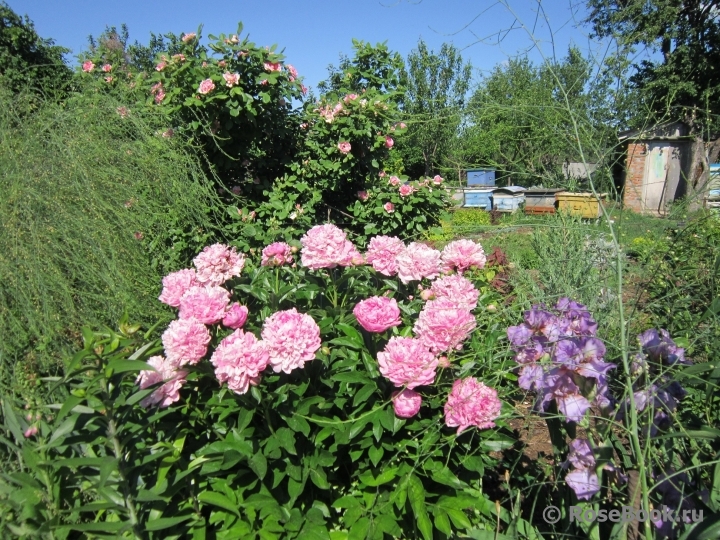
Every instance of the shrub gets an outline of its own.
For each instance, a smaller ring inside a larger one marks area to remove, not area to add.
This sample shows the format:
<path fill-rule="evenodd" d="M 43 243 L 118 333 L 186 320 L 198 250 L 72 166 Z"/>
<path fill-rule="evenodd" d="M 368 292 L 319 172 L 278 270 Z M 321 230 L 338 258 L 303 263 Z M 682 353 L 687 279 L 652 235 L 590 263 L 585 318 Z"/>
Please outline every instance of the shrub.
<path fill-rule="evenodd" d="M 479 228 L 491 225 L 490 214 L 484 210 L 465 208 L 461 208 L 455 210 L 452 214 L 452 220 L 453 228 L 456 229 L 459 234 L 467 234 L 477 232 Z"/>

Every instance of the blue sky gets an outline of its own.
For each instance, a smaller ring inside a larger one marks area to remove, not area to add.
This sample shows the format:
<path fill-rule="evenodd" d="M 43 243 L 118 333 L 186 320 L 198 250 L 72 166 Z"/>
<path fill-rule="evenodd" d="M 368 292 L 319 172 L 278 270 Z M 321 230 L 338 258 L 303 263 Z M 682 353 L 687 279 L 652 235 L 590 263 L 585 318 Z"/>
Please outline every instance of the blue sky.
<path fill-rule="evenodd" d="M 406 57 L 422 36 L 430 48 L 437 51 L 443 42 L 449 42 L 462 50 L 463 57 L 472 62 L 477 79 L 508 58 L 529 51 L 531 60 L 538 62 L 544 57 L 565 57 L 569 43 L 573 43 L 587 54 L 602 55 L 602 50 L 588 40 L 588 29 L 579 24 L 585 14 L 583 1 L 574 0 L 253 0 L 7 0 L 13 11 L 30 17 L 42 37 L 53 38 L 57 44 L 71 49 L 74 56 L 86 48 L 88 35 L 98 36 L 107 25 L 128 24 L 131 41 L 147 42 L 151 31 L 157 33 L 195 31 L 200 23 L 204 24 L 203 34 L 235 33 L 238 20 L 244 23 L 244 32 L 258 45 L 277 44 L 305 79 L 305 84 L 313 87 L 326 77 L 328 64 L 337 64 L 340 52 L 352 53 L 352 37 L 375 43 L 387 41 L 389 47 Z"/>

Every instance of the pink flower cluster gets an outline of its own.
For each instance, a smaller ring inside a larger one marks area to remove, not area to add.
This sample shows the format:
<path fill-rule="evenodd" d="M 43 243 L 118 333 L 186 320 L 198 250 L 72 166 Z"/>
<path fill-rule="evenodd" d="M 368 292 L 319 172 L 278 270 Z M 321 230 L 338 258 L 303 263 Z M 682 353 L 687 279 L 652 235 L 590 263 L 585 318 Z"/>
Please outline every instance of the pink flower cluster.
<path fill-rule="evenodd" d="M 391 337 L 384 350 L 377 353 L 377 357 L 380 373 L 398 387 L 405 387 L 410 390 L 419 386 L 433 384 L 435 377 L 435 371 L 439 361 L 420 340 L 408 337 Z"/>
<path fill-rule="evenodd" d="M 238 73 L 234 73 L 227 72 L 223 73 L 223 77 L 226 83 L 226 86 L 231 87 L 237 85 L 239 81 L 239 77 L 240 77 Z"/>
<path fill-rule="evenodd" d="M 372 265 L 375 270 L 389 277 L 395 275 L 398 269 L 397 260 L 398 255 L 404 251 L 405 247 L 404 243 L 398 237 L 380 236 L 375 236 L 370 241 L 366 253 L 366 259 L 368 264 Z"/>
<path fill-rule="evenodd" d="M 444 409 L 446 425 L 450 427 L 458 427 L 457 433 L 459 434 L 470 426 L 475 426 L 481 429 L 487 429 L 495 426 L 494 420 L 500 415 L 501 403 L 497 395 L 497 391 L 487 386 L 473 377 L 456 380 L 449 395 Z"/>
<path fill-rule="evenodd" d="M 88 60 L 82 63 L 82 71 L 88 73 L 93 71 L 95 67 L 95 65 L 92 61 Z"/>
<path fill-rule="evenodd" d="M 383 332 L 389 328 L 401 325 L 400 311 L 395 299 L 382 296 L 374 296 L 358 303 L 354 308 L 353 312 L 360 325 L 368 332 L 378 333 Z"/>
<path fill-rule="evenodd" d="M 413 330 L 418 339 L 435 354 L 462 348 L 462 342 L 467 339 L 476 326 L 475 318 L 465 307 L 460 305 L 454 300 L 442 298 L 437 300 L 429 301 L 420 313 L 414 326 Z"/>
<path fill-rule="evenodd" d="M 339 142 L 337 146 L 339 150 L 342 154 L 348 154 L 351 150 L 351 145 L 349 142 L 343 141 L 345 142 Z"/>
<path fill-rule="evenodd" d="M 210 246 L 205 247 L 201 253 L 194 258 L 193 262 L 196 268 L 196 279 L 199 284 L 206 285 L 220 285 L 229 279 L 235 276 L 239 276 L 244 266 L 244 255 L 238 254 L 235 248 L 231 248 L 222 244 L 215 244 Z"/>
<path fill-rule="evenodd" d="M 481 269 L 485 266 L 487 259 L 483 249 L 481 245 L 466 239 L 462 239 L 451 242 L 444 247 L 442 254 L 442 266 L 444 271 L 449 272 L 456 270 L 461 274 L 471 268 Z"/>
<path fill-rule="evenodd" d="M 433 279 L 439 275 L 440 271 L 441 253 L 438 251 L 420 243 L 413 242 L 402 252 L 398 255 L 396 259 L 398 267 L 398 276 L 403 283 L 406 284 L 414 280 L 420 280 L 424 278 Z"/>
<path fill-rule="evenodd" d="M 285 264 L 291 264 L 293 261 L 292 249 L 290 245 L 284 242 L 275 242 L 265 247 L 262 251 L 262 255 L 261 266 L 281 266 Z"/>
<path fill-rule="evenodd" d="M 227 383 L 229 388 L 237 394 L 245 394 L 251 386 L 256 386 L 260 383 L 261 373 L 269 364 L 269 354 L 264 342 L 258 340 L 254 334 L 238 329 L 222 340 L 209 360 L 215 368 L 215 373 L 220 383 Z"/>
<path fill-rule="evenodd" d="M 351 266 L 360 255 L 355 246 L 347 238 L 345 232 L 331 224 L 313 226 L 301 239 L 302 246 L 301 255 L 302 264 L 310 269 L 333 268 L 337 266 Z"/>
<path fill-rule="evenodd" d="M 265 70 L 268 71 L 272 72 L 277 71 L 281 71 L 282 67 L 280 63 L 278 62 L 265 62 L 264 65 Z"/>
<path fill-rule="evenodd" d="M 405 197 L 411 195 L 414 191 L 413 187 L 412 186 L 407 184 L 403 184 L 399 189 L 399 193 L 401 197 Z"/>
<path fill-rule="evenodd" d="M 290 82 L 294 82 L 298 77 L 298 73 L 296 69 L 293 65 L 287 64 L 285 67 L 288 72 L 289 76 L 289 78 L 288 76 Z"/>
<path fill-rule="evenodd" d="M 136 381 L 142 390 L 159 383 L 164 383 L 140 402 L 140 406 L 147 407 L 158 404 L 161 407 L 166 407 L 180 400 L 179 391 L 185 381 L 187 371 L 178 368 L 178 364 L 161 356 L 153 356 L 147 360 L 147 363 L 154 368 L 154 371 L 148 370 L 141 371 Z"/>
<path fill-rule="evenodd" d="M 305 362 L 313 360 L 321 344 L 319 327 L 310 315 L 299 313 L 294 309 L 276 312 L 265 320 L 261 334 L 269 355 L 269 362 L 276 374 L 281 371 L 288 373 L 295 369 L 303 366 Z"/>

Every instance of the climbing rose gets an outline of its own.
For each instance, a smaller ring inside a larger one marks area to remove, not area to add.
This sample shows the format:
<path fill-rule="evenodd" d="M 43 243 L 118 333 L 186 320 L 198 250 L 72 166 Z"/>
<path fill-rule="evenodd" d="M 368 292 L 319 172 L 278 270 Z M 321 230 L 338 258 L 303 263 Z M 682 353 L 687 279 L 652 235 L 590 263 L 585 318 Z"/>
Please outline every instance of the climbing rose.
<path fill-rule="evenodd" d="M 486 386 L 473 377 L 455 380 L 444 409 L 446 425 L 450 427 L 458 427 L 457 433 L 459 434 L 470 426 L 475 426 L 481 429 L 487 429 L 495 426 L 494 420 L 500 415 L 501 403 L 497 396 L 496 390 Z"/>
<path fill-rule="evenodd" d="M 358 198 L 362 201 L 364 201 L 368 200 L 369 196 L 368 192 L 366 191 L 358 191 L 357 194 Z"/>
<path fill-rule="evenodd" d="M 159 404 L 162 409 L 176 402 L 180 399 L 179 390 L 185 382 L 187 371 L 177 369 L 177 364 L 168 360 L 161 356 L 153 356 L 146 361 L 156 371 L 142 370 L 138 376 L 136 382 L 142 390 L 159 383 L 164 382 L 161 386 L 157 388 L 154 392 L 140 402 L 141 406 L 146 407 Z"/>
<path fill-rule="evenodd" d="M 95 67 L 95 64 L 91 61 L 89 60 L 82 63 L 82 69 L 84 72 L 88 72 L 88 73 L 93 71 Z"/>
<path fill-rule="evenodd" d="M 392 396 L 394 411 L 397 417 L 404 418 L 410 418 L 414 416 L 419 412 L 422 402 L 422 397 L 413 390 L 405 389 L 405 390 L 393 393 Z"/>
<path fill-rule="evenodd" d="M 207 349 L 210 339 L 210 335 L 207 327 L 195 319 L 179 319 L 171 322 L 161 338 L 165 351 L 167 359 L 181 366 L 188 364 L 196 364 L 207 353 Z"/>
<path fill-rule="evenodd" d="M 186 43 L 192 40 L 196 37 L 196 33 L 186 33 L 188 34 L 184 34 L 182 38 L 182 41 Z"/>
<path fill-rule="evenodd" d="M 298 77 L 298 73 L 296 69 L 293 65 L 287 64 L 285 67 L 289 74 L 289 81 L 292 82 Z"/>
<path fill-rule="evenodd" d="M 155 70 L 157 71 L 161 71 L 167 67 L 167 62 L 163 61 L 162 61 L 156 65 Z"/>
<path fill-rule="evenodd" d="M 198 285 L 195 269 L 183 269 L 169 274 L 162 279 L 163 288 L 159 300 L 164 303 L 177 308 L 180 304 L 180 300 L 185 293 L 192 287 Z"/>
<path fill-rule="evenodd" d="M 444 179 L 439 175 L 435 175 L 433 178 L 433 181 L 435 185 L 441 185 Z"/>
<path fill-rule="evenodd" d="M 185 319 L 194 318 L 204 324 L 213 324 L 223 319 L 230 301 L 230 292 L 219 286 L 193 286 L 183 295 L 180 301 L 179 312 L 179 319 Z"/>
<path fill-rule="evenodd" d="M 320 336 L 320 329 L 311 316 L 299 313 L 294 309 L 274 313 L 265 320 L 261 335 L 269 354 L 269 360 L 274 372 L 282 372 L 289 373 L 296 368 L 302 367 L 305 362 L 313 360 L 316 352 L 320 347 L 321 343 Z"/>
<path fill-rule="evenodd" d="M 434 355 L 417 339 L 406 337 L 391 337 L 384 350 L 377 353 L 377 357 L 380 373 L 391 381 L 398 387 L 405 387 L 412 389 L 418 386 L 432 384 L 435 377 L 435 372 L 438 362 Z"/>
<path fill-rule="evenodd" d="M 354 257 L 359 254 L 353 243 L 347 240 L 345 232 L 331 224 L 313 226 L 301 239 L 302 246 L 301 259 L 303 265 L 311 269 L 330 268 L 338 266 L 352 266 Z"/>
<path fill-rule="evenodd" d="M 443 276 L 433 282 L 430 290 L 435 299 L 445 298 L 468 311 L 476 308 L 479 296 L 479 292 L 472 283 L 466 278 L 459 274 L 453 274 L 448 276 Z"/>
<path fill-rule="evenodd" d="M 257 386 L 260 381 L 260 374 L 267 366 L 269 362 L 269 355 L 264 343 L 258 340 L 254 334 L 237 329 L 233 333 L 222 340 L 209 360 L 215 368 L 215 373 L 220 383 L 227 382 L 229 389 L 238 394 L 245 394 L 251 386 Z"/>
<path fill-rule="evenodd" d="M 104 64 L 101 68 L 103 72 L 108 73 L 112 71 L 112 65 L 108 64 Z"/>
<path fill-rule="evenodd" d="M 420 280 L 424 278 L 433 279 L 439 275 L 440 271 L 440 252 L 425 245 L 420 243 L 413 242 L 401 253 L 397 256 L 398 272 L 398 276 L 403 283 L 406 284 L 414 280 Z"/>
<path fill-rule="evenodd" d="M 397 272 L 397 265 L 396 258 L 405 248 L 404 243 L 398 237 L 382 236 L 375 236 L 370 240 L 366 254 L 367 263 L 372 265 L 375 270 L 387 276 L 394 276 Z"/>
<path fill-rule="evenodd" d="M 399 194 L 403 197 L 405 197 L 413 193 L 413 187 L 409 185 L 405 184 L 403 184 L 399 189 Z"/>
<path fill-rule="evenodd" d="M 391 137 L 387 136 L 386 135 L 385 141 L 385 145 L 388 149 L 393 147 L 394 143 L 393 139 Z"/>
<path fill-rule="evenodd" d="M 281 64 L 279 63 L 265 62 L 264 65 L 265 70 L 270 71 L 280 71 L 281 69 Z"/>
<path fill-rule="evenodd" d="M 237 329 L 243 327 L 246 321 L 248 314 L 248 308 L 236 302 L 232 304 L 225 314 L 222 320 L 222 324 L 228 328 Z"/>
<path fill-rule="evenodd" d="M 226 86 L 231 87 L 238 84 L 239 78 L 240 77 L 238 73 L 232 73 L 226 72 L 222 75 L 226 83 Z"/>
<path fill-rule="evenodd" d="M 447 272 L 455 270 L 461 273 L 471 268 L 483 269 L 487 260 L 482 245 L 474 243 L 472 240 L 462 239 L 451 242 L 444 247 L 442 254 L 442 262 L 443 270 Z"/>
<path fill-rule="evenodd" d="M 344 154 L 348 154 L 350 152 L 351 148 L 351 144 L 348 142 L 341 142 L 337 144 L 339 151 Z"/>
<path fill-rule="evenodd" d="M 399 185 L 400 183 L 400 179 L 396 176 L 390 176 L 389 180 L 388 181 L 390 185 L 395 186 Z"/>
<path fill-rule="evenodd" d="M 281 266 L 285 264 L 290 264 L 293 262 L 292 249 L 290 245 L 284 242 L 275 242 L 265 247 L 262 251 L 262 257 L 261 266 Z"/>
<path fill-rule="evenodd" d="M 456 302 L 447 298 L 444 298 L 428 302 L 420 313 L 413 329 L 417 338 L 435 354 L 448 351 L 452 349 L 461 349 L 463 341 L 467 339 L 476 326 L 475 318 L 466 308 L 458 306 Z"/>
<path fill-rule="evenodd" d="M 193 261 L 196 268 L 197 280 L 200 284 L 207 285 L 220 285 L 229 279 L 235 276 L 239 276 L 244 266 L 244 255 L 237 253 L 235 249 L 218 243 L 210 246 L 206 246 L 201 253 L 197 255 Z"/>
<path fill-rule="evenodd" d="M 211 79 L 206 79 L 202 81 L 201 82 L 198 88 L 198 93 L 203 94 L 207 94 L 213 90 L 215 89 L 215 85 Z"/>
<path fill-rule="evenodd" d="M 394 211 L 394 204 L 390 202 L 386 202 L 383 206 L 383 207 L 387 213 L 393 213 Z"/>
<path fill-rule="evenodd" d="M 353 312 L 360 325 L 368 332 L 380 333 L 394 326 L 398 326 L 401 324 L 400 313 L 396 300 L 392 298 L 375 296 L 359 302 L 355 307 Z"/>

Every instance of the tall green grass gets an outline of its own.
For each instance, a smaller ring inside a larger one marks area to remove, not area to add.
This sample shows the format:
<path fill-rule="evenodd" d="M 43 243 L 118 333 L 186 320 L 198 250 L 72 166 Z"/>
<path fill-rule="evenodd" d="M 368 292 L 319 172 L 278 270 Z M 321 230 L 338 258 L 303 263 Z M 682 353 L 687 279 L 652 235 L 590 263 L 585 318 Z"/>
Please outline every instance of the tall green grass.
<path fill-rule="evenodd" d="M 184 149 L 181 141 L 159 135 L 168 127 L 161 118 L 130 109 L 124 118 L 117 110 L 125 104 L 115 98 L 92 92 L 75 95 L 62 104 L 47 103 L 29 115 L 23 105 L 23 98 L 0 92 L 0 355 L 3 360 L 18 359 L 32 351 L 34 357 L 50 361 L 64 346 L 76 340 L 81 325 L 114 325 L 126 310 L 132 320 L 151 322 L 166 314 L 157 299 L 163 273 L 186 264 L 195 242 L 201 245 L 213 228 L 212 210 L 217 198 L 196 157 Z"/>

